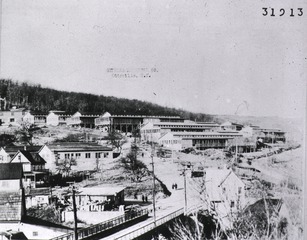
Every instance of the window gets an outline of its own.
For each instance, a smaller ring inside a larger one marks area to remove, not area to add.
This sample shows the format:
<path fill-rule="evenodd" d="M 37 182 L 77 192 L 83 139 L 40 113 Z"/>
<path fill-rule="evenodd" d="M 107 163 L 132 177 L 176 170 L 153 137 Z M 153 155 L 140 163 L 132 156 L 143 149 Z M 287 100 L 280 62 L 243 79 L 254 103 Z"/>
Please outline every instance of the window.
<path fill-rule="evenodd" d="M 108 157 L 109 154 L 108 153 L 104 153 L 104 158 Z"/>
<path fill-rule="evenodd" d="M 235 201 L 231 201 L 230 207 L 233 208 L 235 203 L 233 202 Z"/>
<path fill-rule="evenodd" d="M 64 158 L 67 159 L 71 158 L 70 157 L 70 155 L 71 154 L 68 153 L 64 154 Z"/>
<path fill-rule="evenodd" d="M 101 158 L 101 153 L 95 153 L 95 157 L 97 158 Z"/>
<path fill-rule="evenodd" d="M 81 153 L 76 153 L 76 158 L 80 158 L 81 157 Z"/>
<path fill-rule="evenodd" d="M 91 153 L 85 153 L 85 158 L 91 158 Z"/>
<path fill-rule="evenodd" d="M 238 194 L 241 194 L 242 191 L 242 187 L 239 187 L 238 190 Z"/>
<path fill-rule="evenodd" d="M 33 231 L 33 236 L 38 236 L 38 232 L 37 231 Z"/>

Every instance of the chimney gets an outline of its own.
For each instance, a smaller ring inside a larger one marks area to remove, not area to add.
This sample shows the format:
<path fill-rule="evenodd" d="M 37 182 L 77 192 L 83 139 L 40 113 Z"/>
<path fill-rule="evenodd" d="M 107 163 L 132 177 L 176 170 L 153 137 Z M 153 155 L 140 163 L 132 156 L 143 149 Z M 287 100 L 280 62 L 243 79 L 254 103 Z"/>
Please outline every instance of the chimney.
<path fill-rule="evenodd" d="M 26 145 L 24 145 L 24 151 L 26 151 Z"/>

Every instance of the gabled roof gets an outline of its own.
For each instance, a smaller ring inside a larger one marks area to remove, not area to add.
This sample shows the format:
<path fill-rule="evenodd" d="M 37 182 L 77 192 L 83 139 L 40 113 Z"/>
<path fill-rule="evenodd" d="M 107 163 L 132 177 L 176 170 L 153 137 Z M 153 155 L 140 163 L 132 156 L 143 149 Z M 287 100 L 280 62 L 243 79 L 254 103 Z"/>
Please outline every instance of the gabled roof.
<path fill-rule="evenodd" d="M 34 153 L 27 151 L 22 150 L 18 152 L 22 153 L 28 160 L 29 160 L 32 165 L 38 165 L 45 164 L 46 162 L 38 153 Z M 18 153 L 14 156 L 13 160 L 15 157 Z"/>
<path fill-rule="evenodd" d="M 211 201 L 220 201 L 222 197 L 217 189 L 222 186 L 231 174 L 233 174 L 236 176 L 234 172 L 232 170 L 226 169 L 207 169 L 205 173 L 205 180 L 207 192 Z M 237 177 L 240 182 L 244 185 L 244 184 L 241 179 Z"/>
<path fill-rule="evenodd" d="M 0 180 L 12 180 L 21 179 L 23 176 L 23 168 L 21 163 L 1 163 L 0 166 Z"/>
<path fill-rule="evenodd" d="M 7 238 L 5 239 L 16 240 L 28 240 L 28 239 L 24 234 L 23 232 L 5 231 L 7 232 L 0 232 L 0 236 L 4 236 Z"/>
<path fill-rule="evenodd" d="M 104 117 L 110 117 L 112 115 L 108 112 L 106 112 L 101 116 Z"/>
<path fill-rule="evenodd" d="M 42 145 L 35 145 L 31 146 L 6 146 L 2 148 L 9 154 L 16 153 L 19 151 L 24 150 L 31 152 L 39 152 L 42 147 Z"/>

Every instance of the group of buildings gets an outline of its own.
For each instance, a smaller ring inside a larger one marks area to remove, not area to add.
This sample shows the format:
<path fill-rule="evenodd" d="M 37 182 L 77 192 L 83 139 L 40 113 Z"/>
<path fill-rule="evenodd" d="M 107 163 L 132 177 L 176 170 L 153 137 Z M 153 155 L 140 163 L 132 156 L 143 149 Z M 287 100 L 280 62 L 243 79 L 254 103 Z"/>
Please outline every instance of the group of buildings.
<path fill-rule="evenodd" d="M 69 171 L 74 172 L 81 171 L 89 171 L 98 170 L 103 161 L 104 160 L 113 158 L 112 149 L 95 143 L 90 143 L 64 142 L 56 143 L 46 145 L 34 146 L 8 146 L 0 148 L 0 164 L 5 163 L 18 163 L 22 164 L 24 179 L 24 186 L 30 188 L 43 187 L 48 185 L 48 178 L 50 173 L 55 173 L 59 172 L 65 175 Z M 69 165 L 69 169 L 67 169 L 67 165 Z"/>
<path fill-rule="evenodd" d="M 106 111 L 104 114 L 93 114 L 78 112 L 72 114 L 68 114 L 62 111 L 51 111 L 45 114 L 36 114 L 24 109 L 13 108 L 9 111 L 0 111 L 0 125 L 13 125 L 22 122 L 26 122 L 35 125 L 39 125 L 56 126 L 63 125 L 71 127 L 97 128 L 105 132 L 113 130 L 128 134 L 139 130 L 142 140 L 150 142 L 155 142 L 162 146 L 175 150 L 181 150 L 187 148 L 194 148 L 200 150 L 211 148 L 225 149 L 226 148 L 238 148 L 238 152 L 247 152 L 256 151 L 257 147 L 257 141 L 262 144 L 268 144 L 285 143 L 286 139 L 285 132 L 279 129 L 271 129 L 250 125 L 246 126 L 237 123 L 227 122 L 220 124 L 212 122 L 196 122 L 184 119 L 178 116 L 159 116 L 137 115 L 112 115 Z"/>
<path fill-rule="evenodd" d="M 193 148 L 199 150 L 205 150 L 210 148 L 221 149 L 232 149 L 237 148 L 237 152 L 252 152 L 257 150 L 257 143 L 259 142 L 266 145 L 281 143 L 285 143 L 286 140 L 285 133 L 279 129 L 265 129 L 258 126 L 246 126 L 236 123 L 226 122 L 222 124 L 212 123 L 202 123 L 185 120 L 180 121 L 182 122 L 163 122 L 155 121 L 157 122 L 148 121 L 141 126 L 140 131 L 142 140 L 151 142 L 155 142 L 164 147 L 176 150 L 180 150 L 188 148 Z"/>

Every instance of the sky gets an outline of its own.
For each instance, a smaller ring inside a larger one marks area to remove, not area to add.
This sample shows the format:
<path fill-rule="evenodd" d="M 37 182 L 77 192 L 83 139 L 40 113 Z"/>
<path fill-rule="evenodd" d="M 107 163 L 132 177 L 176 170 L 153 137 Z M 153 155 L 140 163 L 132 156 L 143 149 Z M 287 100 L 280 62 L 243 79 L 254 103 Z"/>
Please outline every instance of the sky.
<path fill-rule="evenodd" d="M 307 65 L 306 26 L 307 12 L 301 16 L 289 17 L 291 7 L 297 15 L 299 6 L 307 11 L 306 1 L 276 0 L 229 0 L 217 1 L 195 0 L 29 0 L 2 0 L 1 31 L 1 57 L 0 72 L 1 78 L 5 78 L 39 84 L 61 90 L 82 92 L 150 101 L 165 106 L 212 114 L 229 114 L 263 116 L 302 117 L 306 108 L 306 71 Z M 274 7 L 276 15 L 283 8 L 287 11 L 283 16 L 263 16 L 263 7 Z"/>

